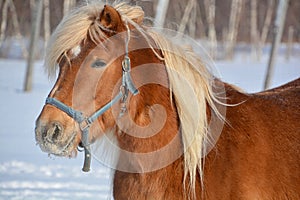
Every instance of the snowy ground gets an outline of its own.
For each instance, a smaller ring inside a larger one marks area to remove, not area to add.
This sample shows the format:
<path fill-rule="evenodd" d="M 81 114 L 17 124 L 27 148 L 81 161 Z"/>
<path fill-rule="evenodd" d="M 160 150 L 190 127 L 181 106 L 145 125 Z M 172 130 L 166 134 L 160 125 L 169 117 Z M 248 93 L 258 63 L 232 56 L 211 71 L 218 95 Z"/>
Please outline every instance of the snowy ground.
<path fill-rule="evenodd" d="M 89 173 L 85 173 L 81 172 L 82 162 L 82 154 L 78 155 L 77 159 L 72 159 L 58 158 L 54 157 L 50 158 L 36 146 L 34 136 L 34 122 L 42 107 L 46 97 L 54 82 L 49 81 L 43 70 L 41 61 L 35 64 L 33 91 L 25 94 L 22 90 L 25 72 L 25 62 L 12 60 L 0 60 L 0 127 L 0 200 L 5 199 L 27 199 L 25 200 L 44 199 L 70 199 L 74 200 L 79 199 L 110 199 L 109 182 L 109 169 L 104 168 L 100 163 L 94 162 L 92 166 L 93 170 Z M 217 62 L 216 66 L 220 73 L 223 80 L 237 85 L 248 92 L 253 92 L 262 90 L 263 81 L 266 69 L 267 58 L 265 56 L 261 62 L 252 62 L 249 56 L 240 55 L 235 61 L 231 62 L 223 61 Z M 273 87 L 300 77 L 300 57 L 294 57 L 288 62 L 283 58 L 278 58 L 274 75 Z"/>
<path fill-rule="evenodd" d="M 25 61 L 0 60 L 0 95 L 1 99 L 0 108 L 0 187 L 0 200 L 5 199 L 24 199 L 28 200 L 39 199 L 39 200 L 46 199 L 107 199 L 109 192 L 109 184 L 108 179 L 110 171 L 97 163 L 93 163 L 93 169 L 91 173 L 85 173 L 81 172 L 83 154 L 79 154 L 77 159 L 49 158 L 46 154 L 41 152 L 34 139 L 34 123 L 44 103 L 46 97 L 53 83 L 49 81 L 40 62 L 35 65 L 33 91 L 25 94 L 22 90 L 25 72 Z"/>

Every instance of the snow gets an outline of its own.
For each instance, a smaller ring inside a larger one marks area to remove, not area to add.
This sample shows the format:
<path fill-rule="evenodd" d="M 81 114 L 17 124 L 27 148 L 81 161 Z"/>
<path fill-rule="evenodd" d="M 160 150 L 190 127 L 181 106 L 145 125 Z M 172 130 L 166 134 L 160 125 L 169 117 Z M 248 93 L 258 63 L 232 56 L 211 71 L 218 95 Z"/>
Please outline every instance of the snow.
<path fill-rule="evenodd" d="M 25 61 L 19 60 L 8 60 L 0 59 L 0 114 L 0 200 L 5 199 L 24 199 L 28 200 L 41 199 L 49 199 L 53 200 L 66 199 L 110 199 L 110 175 L 111 171 L 95 161 L 92 164 L 92 171 L 88 173 L 81 172 L 83 156 L 80 152 L 76 159 L 71 159 L 51 157 L 41 151 L 36 144 L 34 136 L 34 123 L 44 104 L 45 99 L 55 81 L 49 81 L 47 76 L 44 72 L 41 61 L 36 63 L 34 69 L 34 76 L 33 91 L 29 93 L 22 92 L 26 66 Z M 252 92 L 261 91 L 266 70 L 267 62 L 267 58 L 265 55 L 260 62 L 252 61 L 249 55 L 240 54 L 234 61 L 219 61 L 215 63 L 217 69 L 220 73 L 221 78 L 225 81 L 235 84 L 248 92 Z M 280 56 L 277 60 L 274 73 L 273 85 L 274 87 L 300 77 L 300 61 L 299 57 L 293 57 L 288 61 L 285 60 L 284 56 Z"/>
<path fill-rule="evenodd" d="M 267 69 L 268 58 L 265 54 L 260 62 L 256 61 L 253 61 L 249 55 L 240 55 L 233 62 L 229 61 L 219 61 L 216 63 L 216 67 L 220 74 L 222 79 L 241 88 L 247 92 L 258 92 L 263 90 L 265 76 Z M 274 70 L 271 87 L 276 87 L 286 83 L 300 77 L 300 56 L 296 57 L 293 57 L 288 60 L 285 59 L 284 56 L 281 56 L 276 59 L 276 64 Z"/>
<path fill-rule="evenodd" d="M 0 200 L 9 199 L 26 199 L 30 200 L 37 199 L 51 199 L 55 200 L 64 199 L 109 199 L 110 193 L 110 184 L 109 180 L 110 170 L 103 167 L 97 162 L 93 163 L 91 172 L 85 173 L 81 171 L 83 159 L 83 155 L 80 153 L 76 159 L 71 159 L 52 157 L 49 158 L 47 154 L 43 153 L 36 144 L 34 134 L 35 120 L 43 107 L 45 99 L 54 82 L 49 80 L 42 66 L 42 62 L 37 62 L 35 66 L 34 75 L 33 91 L 29 93 L 22 92 L 24 78 L 26 70 L 26 65 L 25 61 L 8 60 L 0 60 L 0 95 L 1 99 L 0 108 L 0 176 Z"/>

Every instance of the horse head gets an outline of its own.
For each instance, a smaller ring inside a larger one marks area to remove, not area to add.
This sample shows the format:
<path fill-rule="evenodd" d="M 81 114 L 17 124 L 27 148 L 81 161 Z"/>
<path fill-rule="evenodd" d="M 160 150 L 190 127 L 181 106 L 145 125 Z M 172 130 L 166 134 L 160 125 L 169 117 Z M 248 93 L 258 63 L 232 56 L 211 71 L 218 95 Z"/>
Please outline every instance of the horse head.
<path fill-rule="evenodd" d="M 168 97 L 167 75 L 164 66 L 160 65 L 161 61 L 153 51 L 154 43 L 133 25 L 141 23 L 144 14 L 133 15 L 125 20 L 116 9 L 110 6 L 104 6 L 101 10 L 90 12 L 86 18 L 76 21 L 77 13 L 62 21 L 52 36 L 47 49 L 46 63 L 52 71 L 55 64 L 59 71 L 57 80 L 47 99 L 46 103 L 36 122 L 36 139 L 42 150 L 50 154 L 72 157 L 76 155 L 78 146 L 86 147 L 104 134 L 113 130 L 128 129 L 133 124 L 138 124 L 137 129 L 149 125 L 151 120 L 144 116 L 151 115 L 150 107 L 156 103 L 151 97 L 159 96 L 160 90 L 154 90 L 153 87 L 163 87 Z M 78 33 L 73 29 L 85 23 L 86 30 L 84 34 Z M 147 92 L 147 102 L 139 103 L 139 99 L 145 98 Z M 129 119 L 134 119 L 129 123 L 121 123 Z M 140 114 L 141 110 L 147 109 L 147 113 Z M 121 116 L 128 112 L 131 117 Z M 160 86 L 153 86 L 155 82 L 159 82 Z M 149 87 L 154 91 L 149 93 Z M 156 121 L 162 121 L 159 116 Z M 158 115 L 165 116 L 165 112 Z M 151 86 L 142 86 L 149 83 Z M 152 67 L 150 71 L 149 62 Z M 130 20 L 129 24 L 126 20 Z"/>

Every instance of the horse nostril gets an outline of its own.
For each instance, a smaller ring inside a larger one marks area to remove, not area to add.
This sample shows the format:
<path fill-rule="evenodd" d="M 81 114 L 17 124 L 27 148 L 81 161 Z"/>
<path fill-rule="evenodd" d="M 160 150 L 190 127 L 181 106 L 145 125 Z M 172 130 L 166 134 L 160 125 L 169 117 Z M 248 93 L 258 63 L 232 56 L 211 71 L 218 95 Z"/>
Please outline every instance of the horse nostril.
<path fill-rule="evenodd" d="M 61 137 L 63 130 L 62 125 L 60 123 L 56 122 L 53 122 L 49 124 L 41 127 L 41 131 L 40 132 L 42 137 L 44 141 L 48 141 L 46 142 L 52 143 L 56 141 Z"/>
<path fill-rule="evenodd" d="M 52 124 L 52 130 L 50 133 L 47 134 L 51 134 L 52 131 L 52 133 L 52 140 L 54 141 L 58 139 L 62 132 L 62 126 L 58 123 L 56 122 Z"/>

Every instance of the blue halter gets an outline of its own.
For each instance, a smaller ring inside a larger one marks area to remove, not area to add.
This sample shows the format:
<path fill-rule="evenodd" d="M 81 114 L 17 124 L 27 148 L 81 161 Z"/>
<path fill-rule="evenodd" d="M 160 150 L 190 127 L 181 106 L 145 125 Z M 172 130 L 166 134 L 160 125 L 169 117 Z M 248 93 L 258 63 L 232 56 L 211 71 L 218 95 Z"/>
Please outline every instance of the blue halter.
<path fill-rule="evenodd" d="M 126 51 L 126 54 L 122 64 L 123 73 L 122 78 L 122 84 L 119 93 L 108 103 L 88 117 L 84 116 L 82 112 L 73 109 L 55 98 L 49 97 L 46 100 L 46 104 L 50 104 L 50 105 L 54 106 L 67 114 L 75 120 L 79 125 L 82 135 L 82 145 L 84 149 L 85 153 L 84 164 L 82 170 L 87 173 L 90 169 L 91 157 L 91 153 L 89 139 L 89 129 L 92 123 L 115 104 L 120 101 L 123 103 L 123 107 L 121 108 L 120 115 L 121 117 L 126 111 L 125 104 L 128 96 L 128 92 L 132 93 L 133 95 L 137 95 L 139 92 L 133 83 L 130 73 L 131 68 L 130 59 L 128 55 L 128 51 Z"/>

